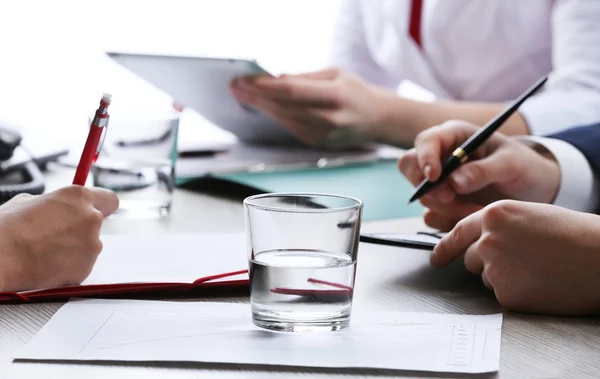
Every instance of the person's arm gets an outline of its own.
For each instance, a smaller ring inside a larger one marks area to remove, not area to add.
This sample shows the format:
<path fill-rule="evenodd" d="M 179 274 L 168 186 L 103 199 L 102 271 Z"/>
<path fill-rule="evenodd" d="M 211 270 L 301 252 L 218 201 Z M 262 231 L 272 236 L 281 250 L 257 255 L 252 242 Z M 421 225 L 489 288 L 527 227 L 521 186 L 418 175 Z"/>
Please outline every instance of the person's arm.
<path fill-rule="evenodd" d="M 328 66 L 335 67 L 353 73 L 366 80 L 381 87 L 394 91 L 398 88 L 401 78 L 385 70 L 374 60 L 368 45 L 366 36 L 365 13 L 365 7 L 369 6 L 368 2 L 360 0 L 345 0 L 340 3 L 338 12 L 334 27 L 333 35 L 328 60 Z"/>
<path fill-rule="evenodd" d="M 452 101 L 423 102 L 410 99 L 397 97 L 390 94 L 381 93 L 379 99 L 380 103 L 377 109 L 382 109 L 378 120 L 373 123 L 373 133 L 380 142 L 398 146 L 410 146 L 419 133 L 433 126 L 442 124 L 449 120 L 463 120 L 478 125 L 483 125 L 496 116 L 506 108 L 507 104 L 501 103 L 487 103 Z M 519 112 L 515 112 L 498 131 L 508 135 L 528 135 L 528 128 L 524 118 Z M 403 133 L 397 133 L 398 129 L 404 129 Z"/>
<path fill-rule="evenodd" d="M 499 131 L 511 135 L 546 135 L 570 128 L 574 125 L 585 125 L 600 121 L 600 49 L 595 47 L 600 45 L 600 28 L 597 23 L 600 18 L 600 8 L 596 1 L 582 0 L 557 0 L 554 6 L 552 24 L 553 70 L 543 91 L 531 98 L 520 107 L 520 111 L 508 120 Z M 411 128 L 414 135 L 425 129 L 452 119 L 460 119 L 482 126 L 507 106 L 502 103 L 487 103 L 450 101 L 426 103 L 388 96 L 385 100 L 387 113 L 381 115 L 377 133 L 382 141 L 398 145 L 406 145 L 405 135 L 396 133 L 397 128 Z"/>

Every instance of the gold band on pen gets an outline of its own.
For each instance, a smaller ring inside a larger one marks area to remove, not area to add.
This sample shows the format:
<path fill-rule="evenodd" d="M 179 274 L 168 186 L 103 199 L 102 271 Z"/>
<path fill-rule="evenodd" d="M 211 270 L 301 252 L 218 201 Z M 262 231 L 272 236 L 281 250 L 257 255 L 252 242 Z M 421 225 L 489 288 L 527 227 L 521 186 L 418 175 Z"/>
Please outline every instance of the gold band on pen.
<path fill-rule="evenodd" d="M 457 148 L 452 154 L 454 156 L 459 159 L 461 163 L 463 163 L 468 160 L 468 156 L 465 151 L 461 148 Z"/>

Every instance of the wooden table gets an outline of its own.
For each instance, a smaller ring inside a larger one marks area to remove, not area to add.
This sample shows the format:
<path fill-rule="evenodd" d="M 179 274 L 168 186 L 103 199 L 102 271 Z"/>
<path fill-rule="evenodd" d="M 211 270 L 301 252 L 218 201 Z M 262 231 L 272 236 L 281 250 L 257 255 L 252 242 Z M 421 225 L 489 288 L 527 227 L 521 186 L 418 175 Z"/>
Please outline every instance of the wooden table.
<path fill-rule="evenodd" d="M 460 262 L 440 271 L 429 267 L 427 252 L 362 244 L 360 248 L 354 307 L 384 310 L 478 314 L 502 312 L 492 293 L 483 286 L 479 278 L 467 272 Z M 445 374 L 356 370 L 349 371 L 261 367 L 244 367 L 229 365 L 173 364 L 168 365 L 126 364 L 67 364 L 11 363 L 11 354 L 29 341 L 63 304 L 57 303 L 46 304 L 8 305 L 0 306 L 0 378 L 187 378 L 275 378 L 316 377 L 321 378 L 396 377 L 461 377 Z M 584 319 L 545 317 L 504 312 L 500 372 L 483 377 L 518 378 L 545 378 L 586 377 L 595 378 L 600 376 L 600 320 L 595 318 Z M 140 220 L 108 219 L 103 228 L 103 233 L 243 232 L 243 210 L 240 199 L 227 199 L 177 189 L 174 197 L 173 212 L 167 220 Z M 371 223 L 364 226 L 366 230 L 388 232 L 412 232 L 425 229 L 422 221 L 414 219 Z M 63 170 L 55 170 L 49 174 L 49 190 L 67 182 L 73 173 Z M 247 298 L 226 298 L 218 301 L 248 302 Z"/>

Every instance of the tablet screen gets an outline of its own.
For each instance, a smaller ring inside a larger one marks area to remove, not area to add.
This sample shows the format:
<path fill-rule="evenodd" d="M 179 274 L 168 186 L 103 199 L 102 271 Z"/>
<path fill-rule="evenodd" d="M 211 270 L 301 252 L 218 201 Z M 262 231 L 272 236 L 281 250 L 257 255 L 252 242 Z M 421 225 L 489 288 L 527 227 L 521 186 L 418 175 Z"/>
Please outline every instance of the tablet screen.
<path fill-rule="evenodd" d="M 109 52 L 107 56 L 169 95 L 177 102 L 193 109 L 215 125 L 232 133 L 245 143 L 278 145 L 301 144 L 295 137 L 269 117 L 261 112 L 241 104 L 229 93 L 228 86 L 231 81 L 242 76 L 261 75 L 270 75 L 253 60 L 215 58 L 151 55 Z"/>

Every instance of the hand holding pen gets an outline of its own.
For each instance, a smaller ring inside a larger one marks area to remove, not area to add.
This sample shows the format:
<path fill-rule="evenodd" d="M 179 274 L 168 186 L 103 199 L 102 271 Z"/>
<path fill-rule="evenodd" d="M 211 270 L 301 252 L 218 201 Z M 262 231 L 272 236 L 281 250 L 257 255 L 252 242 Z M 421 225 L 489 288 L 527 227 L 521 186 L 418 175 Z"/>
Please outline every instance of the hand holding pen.
<path fill-rule="evenodd" d="M 491 203 L 503 199 L 508 199 L 546 203 L 553 202 L 558 192 L 561 180 L 560 168 L 553 155 L 546 152 L 542 149 L 533 149 L 520 138 L 508 137 L 500 133 L 494 133 L 471 155 L 469 160 L 462 164 L 441 183 L 419 199 L 426 208 L 424 219 L 427 226 L 448 232 L 458 221 Z M 413 148 L 400 159 L 399 166 L 401 172 L 416 187 L 427 177 L 435 182 L 442 172 L 442 161 L 458 147 L 481 129 L 477 126 L 461 121 L 452 121 L 423 132 Z"/>
<path fill-rule="evenodd" d="M 446 178 L 462 164 L 466 162 L 469 158 L 486 140 L 490 138 L 495 131 L 502 126 L 507 119 L 532 95 L 544 85 L 547 80 L 546 75 L 540 79 L 513 102 L 501 113 L 472 135 L 452 152 L 446 159 L 443 164 L 441 173 L 435 181 L 430 181 L 425 179 L 418 185 L 416 190 L 408 202 L 413 202 L 444 182 Z"/>

